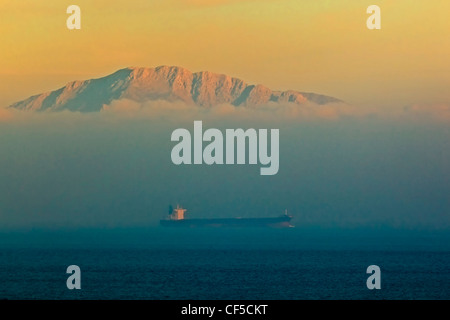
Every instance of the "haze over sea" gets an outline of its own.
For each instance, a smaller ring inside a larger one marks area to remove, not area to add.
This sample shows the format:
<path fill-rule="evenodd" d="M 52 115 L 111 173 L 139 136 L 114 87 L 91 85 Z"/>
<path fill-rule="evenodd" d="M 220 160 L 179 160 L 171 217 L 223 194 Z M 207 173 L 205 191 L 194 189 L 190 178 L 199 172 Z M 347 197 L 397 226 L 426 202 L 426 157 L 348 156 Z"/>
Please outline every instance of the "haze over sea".
<path fill-rule="evenodd" d="M 237 107 L 229 104 L 206 108 L 168 101 L 136 103 L 125 99 L 112 102 L 109 108 L 97 113 L 57 112 L 29 113 L 9 110 L 0 127 L 0 298 L 13 299 L 450 299 L 450 222 L 449 207 L 450 181 L 450 130 L 445 117 L 427 113 L 425 118 L 420 108 L 400 108 L 399 114 L 375 113 L 352 107 L 308 105 L 262 105 L 257 108 Z M 261 176 L 256 165 L 173 165 L 170 156 L 174 143 L 169 139 L 176 128 L 193 130 L 193 120 L 203 120 L 203 128 L 276 128 L 280 130 L 280 166 L 276 176 Z M 279 229 L 166 229 L 158 227 L 159 219 L 166 217 L 169 204 L 179 204 L 187 209 L 187 218 L 274 217 L 288 209 L 297 228 Z M 77 264 L 81 269 L 81 290 L 68 290 L 66 268 Z M 381 290 L 368 290 L 366 268 L 377 264 L 381 269 Z"/>
<path fill-rule="evenodd" d="M 261 228 L 235 229 L 199 228 L 187 229 L 154 227 L 150 228 L 111 230 L 101 229 L 29 231 L 25 232 L 13 231 L 0 233 L 0 298 L 17 299 L 262 299 L 450 299 L 450 236 L 444 232 L 427 232 L 401 231 L 390 229 L 357 229 L 349 230 L 302 228 L 274 229 Z M 81 290 L 67 290 L 66 285 L 66 268 L 74 263 L 81 268 Z M 366 268 L 373 263 L 381 268 L 381 290 L 369 290 L 366 286 Z"/>

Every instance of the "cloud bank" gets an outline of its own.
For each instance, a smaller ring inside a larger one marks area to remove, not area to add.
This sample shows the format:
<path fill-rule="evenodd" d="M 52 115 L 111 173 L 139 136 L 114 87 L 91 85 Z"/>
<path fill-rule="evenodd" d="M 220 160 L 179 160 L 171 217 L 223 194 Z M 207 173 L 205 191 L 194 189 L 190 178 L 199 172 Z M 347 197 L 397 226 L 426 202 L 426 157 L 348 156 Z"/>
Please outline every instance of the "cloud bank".
<path fill-rule="evenodd" d="M 112 119 L 117 117 L 117 121 L 137 118 L 174 120 L 191 119 L 198 117 L 214 120 L 245 120 L 281 122 L 336 121 L 346 119 L 380 119 L 388 121 L 397 121 L 450 123 L 450 103 L 424 104 L 416 104 L 399 107 L 386 107 L 380 106 L 376 108 L 372 107 L 359 106 L 343 103 L 330 103 L 322 105 L 309 102 L 300 104 L 290 103 L 278 103 L 272 102 L 255 107 L 235 106 L 231 104 L 222 104 L 212 107 L 203 107 L 185 103 L 181 101 L 172 101 L 162 100 L 139 102 L 128 99 L 120 99 L 103 106 L 102 110 L 98 113 L 90 113 L 88 118 L 77 112 L 44 112 L 40 113 L 24 112 L 9 108 L 0 108 L 0 123 L 15 122 L 25 122 L 34 118 L 56 118 L 66 114 L 71 114 L 70 118 L 77 118 Z"/>
<path fill-rule="evenodd" d="M 362 106 L 356 106 L 344 103 L 330 103 L 323 105 L 312 103 L 295 104 L 291 103 L 269 103 L 255 107 L 245 107 L 228 104 L 222 104 L 209 108 L 186 104 L 180 101 L 176 102 L 160 101 L 141 102 L 125 99 L 121 99 L 104 106 L 102 111 L 107 115 L 115 114 L 127 117 L 151 117 L 168 119 L 173 118 L 191 118 L 197 116 L 213 119 L 257 120 L 261 121 L 284 122 L 331 121 L 353 118 L 362 120 L 376 118 L 385 120 L 408 121 L 422 121 L 442 123 L 450 123 L 450 103 L 430 104 L 416 104 L 408 106 L 393 108 L 366 108 Z"/>

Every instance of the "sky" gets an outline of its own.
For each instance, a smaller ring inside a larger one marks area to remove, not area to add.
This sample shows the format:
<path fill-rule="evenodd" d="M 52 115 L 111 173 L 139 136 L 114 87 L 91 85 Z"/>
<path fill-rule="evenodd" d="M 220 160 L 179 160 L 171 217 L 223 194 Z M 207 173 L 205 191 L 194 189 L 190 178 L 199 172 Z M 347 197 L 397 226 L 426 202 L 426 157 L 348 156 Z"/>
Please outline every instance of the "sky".
<path fill-rule="evenodd" d="M 400 0 L 394 1 L 380 0 L 375 3 L 381 7 L 381 30 L 366 29 L 367 8 L 373 1 L 242 0 L 176 0 L 154 1 L 143 0 L 91 1 L 86 0 L 66 1 L 0 0 L 0 106 L 5 106 L 34 94 L 56 89 L 70 81 L 101 77 L 124 67 L 135 66 L 155 67 L 161 65 L 178 65 L 195 72 L 205 70 L 241 78 L 248 83 L 261 83 L 275 90 L 295 90 L 327 94 L 357 105 L 378 108 L 391 108 L 413 104 L 428 105 L 449 103 L 448 88 L 450 81 L 450 22 L 448 18 L 450 4 L 447 0 L 417 1 Z M 81 8 L 82 30 L 67 30 L 66 25 L 66 7 L 75 3 Z"/>

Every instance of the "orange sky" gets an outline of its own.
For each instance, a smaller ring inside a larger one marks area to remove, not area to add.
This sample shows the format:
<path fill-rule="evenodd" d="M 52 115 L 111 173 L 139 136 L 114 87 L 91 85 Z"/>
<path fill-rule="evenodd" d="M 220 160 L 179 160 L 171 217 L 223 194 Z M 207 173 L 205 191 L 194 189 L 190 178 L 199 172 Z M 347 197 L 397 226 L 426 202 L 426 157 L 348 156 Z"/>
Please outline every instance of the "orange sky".
<path fill-rule="evenodd" d="M 275 90 L 293 89 L 331 95 L 352 103 L 376 106 L 445 103 L 449 102 L 450 70 L 450 0 L 439 0 L 414 2 L 409 0 L 384 1 L 268 0 L 154 0 L 95 0 L 62 1 L 58 0 L 0 0 L 0 107 L 34 94 L 58 88 L 73 80 L 104 76 L 124 67 L 137 66 L 179 65 L 194 71 L 206 70 L 238 77 L 249 83 L 262 83 Z M 82 14 L 82 30 L 71 30 L 66 29 L 66 8 L 71 4 L 80 5 Z M 366 7 L 374 3 L 381 7 L 382 30 L 368 30 L 366 26 Z"/>

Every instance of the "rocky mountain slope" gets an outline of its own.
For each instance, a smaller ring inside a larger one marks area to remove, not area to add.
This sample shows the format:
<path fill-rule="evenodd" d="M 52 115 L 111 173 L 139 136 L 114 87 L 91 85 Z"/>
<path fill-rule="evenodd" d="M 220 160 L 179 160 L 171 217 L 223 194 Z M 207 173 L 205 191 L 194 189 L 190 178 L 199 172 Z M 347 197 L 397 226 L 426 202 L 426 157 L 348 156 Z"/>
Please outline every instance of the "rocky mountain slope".
<path fill-rule="evenodd" d="M 155 68 L 125 68 L 105 77 L 101 78 L 82 81 L 74 81 L 57 90 L 36 95 L 22 101 L 12 104 L 10 108 L 39 111 L 55 111 L 66 110 L 84 112 L 93 112 L 102 110 L 103 106 L 117 99 L 129 99 L 140 102 L 163 99 L 169 101 L 181 100 L 189 104 L 194 104 L 205 107 L 212 107 L 219 104 L 228 103 L 238 106 L 246 106 L 251 107 L 261 105 L 269 102 L 282 103 L 288 102 L 301 104 L 309 101 L 320 105 L 335 102 L 342 102 L 337 99 L 323 95 L 293 91 L 274 91 L 262 85 L 250 85 L 239 79 L 222 74 L 217 74 L 206 71 L 193 73 L 186 69 L 174 66 L 160 66 Z"/>

